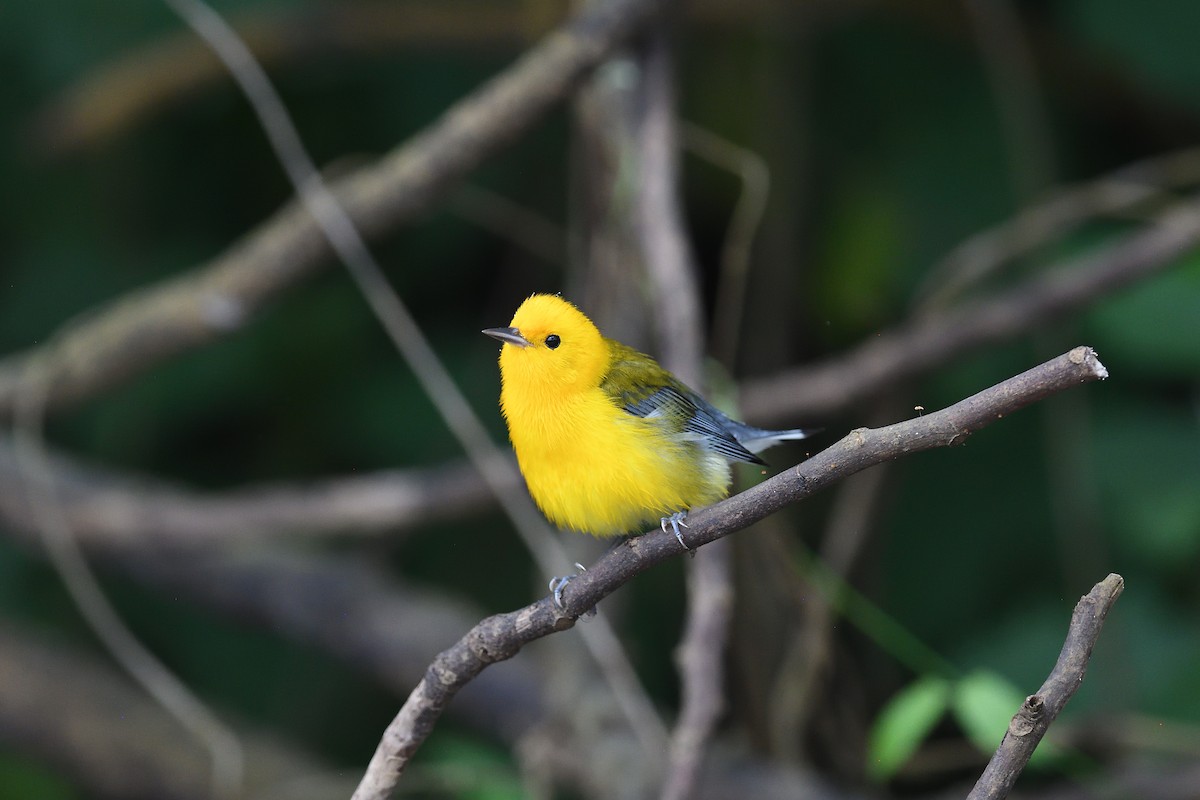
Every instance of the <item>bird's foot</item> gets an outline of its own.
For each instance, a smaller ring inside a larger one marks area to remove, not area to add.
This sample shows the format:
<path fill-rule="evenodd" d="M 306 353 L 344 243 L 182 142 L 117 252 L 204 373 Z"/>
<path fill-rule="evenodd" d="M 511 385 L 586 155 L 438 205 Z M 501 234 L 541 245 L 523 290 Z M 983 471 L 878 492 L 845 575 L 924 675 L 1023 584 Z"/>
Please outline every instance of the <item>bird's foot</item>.
<path fill-rule="evenodd" d="M 684 550 L 691 550 L 684 541 L 679 527 L 687 528 L 688 526 L 683 522 L 687 515 L 686 509 L 672 513 L 670 516 L 661 518 L 660 522 L 660 526 L 664 533 L 667 531 L 667 526 L 669 525 L 679 543 Z"/>
<path fill-rule="evenodd" d="M 577 562 L 574 565 L 579 572 L 572 575 L 551 578 L 548 584 L 548 589 L 552 592 L 554 603 L 560 611 L 566 611 L 562 598 L 562 594 L 567 584 L 581 573 L 586 571 L 586 568 L 581 564 Z M 584 612 L 583 616 L 588 617 L 593 616 L 597 610 L 593 607 Z"/>

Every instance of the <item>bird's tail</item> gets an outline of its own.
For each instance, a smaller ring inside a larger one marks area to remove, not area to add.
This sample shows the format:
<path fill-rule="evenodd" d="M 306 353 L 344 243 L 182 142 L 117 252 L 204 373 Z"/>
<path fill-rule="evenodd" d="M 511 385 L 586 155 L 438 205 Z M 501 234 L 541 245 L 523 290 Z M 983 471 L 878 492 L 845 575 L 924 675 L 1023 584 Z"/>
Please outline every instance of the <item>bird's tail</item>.
<path fill-rule="evenodd" d="M 824 429 L 818 428 L 775 430 L 763 429 L 737 422 L 733 434 L 740 444 L 752 453 L 758 453 L 783 441 L 798 440 L 807 438 L 818 433 Z"/>

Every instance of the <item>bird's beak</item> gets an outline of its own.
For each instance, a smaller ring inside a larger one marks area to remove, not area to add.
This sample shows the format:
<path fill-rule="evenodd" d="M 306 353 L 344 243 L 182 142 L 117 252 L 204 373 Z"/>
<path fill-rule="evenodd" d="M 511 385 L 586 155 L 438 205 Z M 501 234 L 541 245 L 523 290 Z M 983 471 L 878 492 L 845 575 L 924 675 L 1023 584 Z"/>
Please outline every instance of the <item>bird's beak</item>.
<path fill-rule="evenodd" d="M 508 327 L 506 328 L 491 328 L 482 330 L 483 333 L 503 343 L 511 344 L 522 348 L 530 346 L 531 342 L 524 338 L 516 327 Z"/>

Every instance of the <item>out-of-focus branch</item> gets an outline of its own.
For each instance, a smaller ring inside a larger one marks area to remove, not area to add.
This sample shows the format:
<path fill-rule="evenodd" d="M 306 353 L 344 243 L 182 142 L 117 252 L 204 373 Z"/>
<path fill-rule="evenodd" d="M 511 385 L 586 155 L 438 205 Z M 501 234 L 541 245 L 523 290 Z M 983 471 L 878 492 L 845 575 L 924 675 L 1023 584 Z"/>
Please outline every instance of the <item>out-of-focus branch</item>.
<path fill-rule="evenodd" d="M 679 137 L 675 97 L 674 70 L 669 33 L 664 25 L 651 32 L 640 53 L 639 63 L 642 76 L 641 106 L 638 116 L 637 147 L 640 171 L 638 190 L 636 227 L 643 258 L 652 287 L 653 317 L 660 361 L 688 385 L 702 389 L 700 370 L 703 353 L 702 335 L 703 329 L 698 273 L 686 230 L 679 194 Z"/>
<path fill-rule="evenodd" d="M 1190 148 L 1129 164 L 1096 180 L 1062 190 L 1044 201 L 1024 209 L 1002 223 L 972 236 L 953 249 L 930 270 L 917 293 L 919 306 L 927 313 L 943 307 L 1008 263 L 1026 256 L 1073 232 L 1088 221 L 1105 218 L 1130 218 L 1154 222 L 1158 208 L 1175 202 L 1177 191 L 1200 181 L 1200 148 Z"/>
<path fill-rule="evenodd" d="M 331 247 L 310 215 L 298 206 L 288 206 L 210 263 L 190 273 L 130 295 L 80 321 L 38 354 L 43 359 L 40 380 L 48 389 L 48 406 L 53 409 L 79 401 L 119 384 L 165 360 L 237 330 L 264 305 L 329 262 Z M 580 79 L 657 10 L 662 0 L 608 0 L 593 2 L 527 52 L 508 69 L 447 111 L 439 120 L 380 161 L 333 184 L 335 195 L 359 230 L 369 238 L 396 229 L 441 198 L 462 176 L 521 134 L 573 88 Z M 0 416 L 10 416 L 19 382 L 33 352 L 0 361 Z"/>
<path fill-rule="evenodd" d="M 415 47 L 492 47 L 509 49 L 545 32 L 556 19 L 548 14 L 529 14 L 529 7 L 517 2 L 499 3 L 494 0 L 433 0 L 429 2 L 357 2 L 286 9 L 256 10 L 232 15 L 237 28 L 261 62 L 279 68 L 346 51 L 394 53 Z M 206 47 L 189 35 L 174 35 L 163 38 L 96 69 L 39 112 L 28 128 L 30 148 L 53 157 L 105 143 L 135 127 L 167 105 L 224 80 L 225 70 Z"/>
<path fill-rule="evenodd" d="M 721 252 L 710 343 L 713 357 L 731 369 L 736 356 L 745 309 L 746 290 L 753 244 L 766 210 L 770 186 L 770 171 L 764 158 L 756 152 L 739 146 L 698 125 L 683 123 L 680 129 L 682 143 L 693 154 L 737 176 L 741 183 L 741 192 L 733 208 Z"/>
<path fill-rule="evenodd" d="M 1164 269 L 1200 244 L 1200 208 L 1187 204 L 1160 215 L 1153 226 L 1102 249 L 989 298 L 915 320 L 872 338 L 855 350 L 823 362 L 744 384 L 741 406 L 748 417 L 760 422 L 786 418 L 817 419 L 870 399 L 882 385 L 921 374 L 965 352 L 1027 332 L 1036 327 L 1050 323 L 1096 299 Z"/>
<path fill-rule="evenodd" d="M 202 0 L 164 0 L 222 60 L 251 105 L 297 195 L 352 278 L 359 291 L 445 422 L 494 494 L 539 566 L 548 573 L 567 563 L 565 552 L 524 493 L 513 493 L 510 488 L 515 479 L 510 461 L 496 446 L 400 297 L 395 293 L 351 217 L 320 176 L 284 104 L 259 63 L 222 17 Z M 665 733 L 612 629 L 600 615 L 584 633 L 584 639 L 612 689 L 615 701 L 646 748 L 654 750 Z"/>
<path fill-rule="evenodd" d="M 637 142 L 640 164 L 636 226 L 644 263 L 653 288 L 651 295 L 659 352 L 665 366 L 688 384 L 702 390 L 703 330 L 698 271 L 685 227 L 679 187 L 679 138 L 671 32 L 666 21 L 650 32 L 639 53 L 642 77 Z M 724 661 L 733 602 L 732 557 L 729 542 L 721 541 L 699 551 L 687 565 L 688 599 L 684 637 L 677 651 L 681 683 L 681 709 L 672 737 L 661 795 L 664 800 L 686 800 L 694 795 L 713 730 L 724 704 Z"/>
<path fill-rule="evenodd" d="M 309 534 L 316 535 L 393 533 L 426 523 L 458 518 L 493 507 L 494 499 L 476 471 L 465 464 L 420 470 L 386 470 L 357 476 L 243 487 L 225 492 L 202 493 L 178 487 L 161 480 L 85 465 L 61 454 L 48 454 L 58 503 L 78 540 L 90 546 L 118 545 L 185 546 L 212 542 Z M 26 526 L 32 524 L 10 441 L 0 435 L 0 518 L 11 524 Z M 515 479 L 511 490 L 520 490 Z"/>
<path fill-rule="evenodd" d="M 774 752 L 792 754 L 803 752 L 803 737 L 816 713 L 822 708 L 819 689 L 827 685 L 835 660 L 834 623 L 836 615 L 834 598 L 827 591 L 804 592 L 801 621 L 787 646 L 770 693 L 767 717 Z M 823 537 L 820 558 L 830 575 L 848 583 L 851 571 L 874 528 L 883 488 L 891 467 L 885 464 L 848 478 L 838 487 Z M 797 580 L 804 579 L 797 572 Z"/>
<path fill-rule="evenodd" d="M 1033 201 L 1052 184 L 1057 174 L 1052 136 L 1041 84 L 1029 37 L 1023 27 L 1020 16 L 1010 0 L 968 0 L 962 7 L 974 32 L 982 64 L 988 77 L 998 111 L 1007 151 L 1012 182 L 1016 195 L 1022 203 Z"/>
<path fill-rule="evenodd" d="M 250 620 L 299 643 L 320 649 L 402 696 L 421 676 L 430 659 L 447 644 L 451 636 L 478 618 L 478 609 L 434 591 L 409 586 L 360 559 L 233 542 L 228 536 L 219 546 L 192 546 L 186 542 L 160 544 L 153 541 L 112 539 L 89 543 L 88 553 L 107 567 L 200 605 L 243 620 Z M 530 663 L 520 661 L 473 687 L 456 706 L 456 717 L 491 735 L 511 742 L 542 714 L 541 677 Z M 25 497 L 4 495 L 4 533 L 34 548 L 38 537 L 28 508 L 23 508 Z M 70 504 L 63 504 L 70 517 Z"/>
<path fill-rule="evenodd" d="M 421 677 L 430 659 L 453 639 L 454 634 L 479 616 L 478 608 L 437 591 L 407 584 L 361 558 L 291 552 L 278 548 L 148 548 L 144 547 L 106 548 L 101 554 L 103 560 L 143 582 L 215 610 L 232 618 L 252 621 L 304 645 L 316 647 L 401 696 Z M 455 718 L 489 735 L 512 743 L 544 714 L 543 678 L 533 662 L 519 659 L 464 694 L 461 706 L 456 705 Z"/>
<path fill-rule="evenodd" d="M 86 796 L 118 797 L 133 800 L 208 800 L 211 796 L 211 766 L 203 746 L 181 734 L 178 722 L 121 676 L 87 656 L 5 625 L 0 625 L 0 741 L 6 749 L 54 766 L 60 773 L 86 788 Z M 353 788 L 329 768 L 322 767 L 311 754 L 299 752 L 261 734 L 242 732 L 240 737 L 246 754 L 245 797 L 285 796 L 291 798 L 345 797 Z"/>
<path fill-rule="evenodd" d="M 1147 760 L 1141 763 L 1106 765 L 1102 779 L 1102 790 L 1105 797 L 1150 798 L 1157 800 L 1196 800 L 1196 787 L 1200 785 L 1200 764 L 1193 761 L 1177 765 Z M 1084 781 L 1067 785 L 1055 785 L 1038 789 L 1023 790 L 1018 796 L 1023 800 L 1096 800 L 1100 782 Z M 962 798 L 961 792 L 952 799 Z"/>
<path fill-rule="evenodd" d="M 0 745 L 5 751 L 48 765 L 79 786 L 86 796 L 118 797 L 130 800 L 207 800 L 211 796 L 205 752 L 190 740 L 179 735 L 177 724 L 113 669 L 58 643 L 0 622 Z M 300 752 L 271 734 L 242 730 L 247 763 L 245 797 L 266 800 L 324 800 L 349 797 L 355 786 L 344 773 L 321 764 L 311 753 Z M 826 785 L 815 775 L 777 768 L 739 755 L 720 755 L 707 767 L 703 797 L 722 798 L 742 793 L 767 800 L 802 797 L 826 800 L 852 800 L 853 796 Z M 509 724 L 527 718 L 519 706 L 529 698 L 505 684 L 505 670 L 489 672 L 497 679 L 496 710 L 514 714 Z M 507 740 L 509 734 L 499 725 L 490 729 Z M 460 713 L 466 693 L 454 705 Z M 409 778 L 421 782 L 415 769 Z M 395 675 L 392 684 L 398 683 L 403 676 Z"/>
<path fill-rule="evenodd" d="M 1115 246 L 1026 281 L 1010 290 L 964 308 L 933 314 L 877 336 L 853 351 L 810 366 L 745 383 L 741 408 L 755 421 L 789 418 L 816 419 L 873 397 L 883 385 L 930 370 L 970 350 L 1027 332 L 1168 267 L 1175 259 L 1200 244 L 1200 213 L 1186 206 L 1163 215 L 1156 226 L 1129 236 Z M 326 507 L 328 528 L 366 526 L 372 503 L 355 507 L 343 504 Z M 364 483 L 329 484 L 319 487 L 359 501 L 374 493 L 370 487 L 378 478 L 378 487 L 386 490 L 390 477 L 364 477 Z M 125 511 L 137 532 L 136 520 L 153 520 L 158 499 L 150 495 L 145 508 L 132 486 L 121 496 L 130 503 Z M 0 367 L 0 415 L 11 398 L 2 387 L 13 376 Z M 481 485 L 477 477 L 457 488 L 473 498 Z M 282 487 L 277 490 L 282 495 L 300 496 L 307 491 L 304 487 Z M 249 495 L 230 499 L 249 503 L 241 508 L 253 516 L 267 512 L 251 508 Z M 247 527 L 242 520 L 230 517 L 228 530 Z M 390 520 L 380 517 L 380 525 L 403 524 L 400 517 Z M 239 507 L 214 498 L 211 502 L 229 510 Z M 90 536 L 86 519 L 79 535 Z M 204 502 L 196 511 L 214 510 Z M 1147 167 L 1129 173 L 1140 176 Z M 273 520 L 259 518 L 265 527 Z M 118 506 L 104 506 L 107 514 Z M 5 470 L 0 457 L 0 477 Z"/>
<path fill-rule="evenodd" d="M 654 288 L 652 296 L 660 352 L 664 365 L 689 385 L 702 389 L 703 328 L 698 273 L 684 222 L 679 183 L 679 137 L 670 31 L 662 24 L 646 40 L 640 60 L 644 77 L 638 143 L 642 166 L 637 227 L 646 268 Z M 724 704 L 724 662 L 733 603 L 732 556 L 729 542 L 719 541 L 697 552 L 687 565 L 687 612 L 683 638 L 676 652 L 681 684 L 681 708 L 674 730 L 661 793 L 662 800 L 686 800 L 695 794 L 705 753 Z"/>
<path fill-rule="evenodd" d="M 1107 615 L 1124 588 L 1124 578 L 1114 573 L 1096 585 L 1088 594 L 1081 598 L 1074 611 L 1068 633 L 1055 667 L 1037 693 L 1029 696 L 1013 718 L 998 748 L 970 794 L 967 800 L 999 800 L 1006 798 L 1047 730 L 1083 681 L 1092 653 Z"/>
<path fill-rule="evenodd" d="M 683 638 L 675 654 L 681 677 L 681 711 L 672 734 L 671 746 L 661 798 L 665 800 L 683 800 L 697 795 L 701 772 L 716 724 L 724 708 L 724 665 L 734 601 L 731 541 L 721 539 L 698 551 L 687 570 L 688 609 Z"/>
<path fill-rule="evenodd" d="M 974 432 L 1056 392 L 1107 377 L 1107 371 L 1088 347 L 1080 347 L 943 410 L 880 429 L 858 429 L 812 458 L 744 492 L 691 515 L 683 539 L 692 550 L 741 529 L 864 468 L 916 452 L 962 443 Z M 386 731 L 354 795 L 354 800 L 380 800 L 389 796 L 414 753 L 427 738 L 450 700 L 489 664 L 514 657 L 526 644 L 555 632 L 571 628 L 580 616 L 637 574 L 680 553 L 675 537 L 662 530 L 624 541 L 566 587 L 561 610 L 550 596 L 520 610 L 490 617 L 475 626 L 453 646 L 439 654 Z"/>

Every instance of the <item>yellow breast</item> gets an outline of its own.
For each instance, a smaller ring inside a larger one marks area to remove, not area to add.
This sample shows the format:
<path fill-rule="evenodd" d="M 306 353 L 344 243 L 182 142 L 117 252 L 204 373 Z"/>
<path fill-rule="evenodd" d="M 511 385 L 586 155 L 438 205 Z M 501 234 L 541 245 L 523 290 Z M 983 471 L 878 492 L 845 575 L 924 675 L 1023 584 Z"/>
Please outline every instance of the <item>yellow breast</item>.
<path fill-rule="evenodd" d="M 529 491 L 544 514 L 557 525 L 600 536 L 639 532 L 645 525 L 674 512 L 712 503 L 726 496 L 730 470 L 724 460 L 701 449 L 696 442 L 664 431 L 658 421 L 628 415 L 598 388 L 561 402 L 547 402 L 545 397 L 523 398 L 507 390 L 501 395 L 514 449 Z"/>

